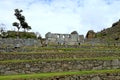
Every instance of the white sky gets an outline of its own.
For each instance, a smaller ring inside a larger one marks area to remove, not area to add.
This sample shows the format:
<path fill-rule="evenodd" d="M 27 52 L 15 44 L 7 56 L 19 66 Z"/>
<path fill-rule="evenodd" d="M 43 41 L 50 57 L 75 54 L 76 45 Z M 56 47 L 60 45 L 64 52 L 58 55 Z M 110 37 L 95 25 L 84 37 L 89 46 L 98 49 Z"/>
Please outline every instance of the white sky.
<path fill-rule="evenodd" d="M 26 18 L 26 22 L 32 27 L 32 30 L 30 31 L 39 32 L 44 38 L 44 36 L 47 32 L 58 33 L 71 33 L 71 32 L 76 30 L 79 34 L 84 34 L 85 36 L 88 30 L 93 30 L 96 32 L 108 27 L 111 27 L 112 24 L 120 19 L 120 0 L 0 0 L 0 24 L 3 23 L 5 24 L 7 29 L 12 30 L 16 29 L 13 25 L 12 27 L 12 23 L 18 21 L 14 15 L 14 9 L 18 8 L 23 10 L 23 13 L 22 13 L 25 17 Z"/>

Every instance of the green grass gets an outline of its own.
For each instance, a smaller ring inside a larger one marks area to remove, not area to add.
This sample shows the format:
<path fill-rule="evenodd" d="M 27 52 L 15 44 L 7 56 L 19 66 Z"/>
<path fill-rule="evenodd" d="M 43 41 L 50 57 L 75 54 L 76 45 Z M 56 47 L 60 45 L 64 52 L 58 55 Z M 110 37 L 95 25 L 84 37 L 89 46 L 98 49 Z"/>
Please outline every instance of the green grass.
<path fill-rule="evenodd" d="M 29 48 L 31 49 L 30 52 L 8 52 L 0 53 L 1 54 L 16 54 L 14 55 L 19 54 L 19 55 L 22 54 L 54 54 L 52 53 L 57 54 L 61 54 L 74 53 L 81 53 L 79 54 L 83 53 L 86 54 L 87 53 L 92 54 L 90 53 L 94 54 L 99 53 L 97 54 L 102 53 L 120 53 L 120 49 L 116 48 L 116 49 L 111 48 L 113 49 L 106 49 L 108 48 L 104 49 L 106 48 L 99 49 L 101 48 L 97 49 L 93 48 L 94 49 L 90 49 L 76 48 L 68 48 L 64 49 L 66 48 L 55 49 L 51 48 L 49 49 L 45 48 L 47 49 L 43 48 L 39 48 L 35 49 L 36 48 Z M 25 49 L 28 50 L 30 49 Z"/>
<path fill-rule="evenodd" d="M 64 58 L 58 59 L 60 58 L 52 59 L 42 59 L 28 60 L 8 60 L 0 61 L 0 63 L 14 63 L 27 62 L 33 62 L 42 61 L 40 62 L 45 61 L 68 61 L 81 60 L 107 60 L 120 59 L 120 57 L 97 57 L 95 58 Z"/>
<path fill-rule="evenodd" d="M 0 80 L 12 80 L 15 79 L 13 80 L 17 79 L 21 79 L 19 80 L 24 79 L 29 79 L 33 78 L 31 79 L 38 78 L 46 78 L 50 77 L 59 76 L 72 75 L 85 75 L 94 74 L 98 74 L 111 73 L 120 73 L 120 69 L 113 69 L 111 70 L 95 70 L 87 71 L 83 71 L 69 72 L 59 72 L 47 73 L 43 73 L 29 74 L 25 74 L 11 75 L 6 75 L 0 76 Z"/>
<path fill-rule="evenodd" d="M 44 51 L 48 50 L 49 51 L 53 50 L 52 51 L 54 50 L 55 51 L 63 50 L 61 51 L 79 51 L 84 50 L 82 51 L 93 50 L 93 51 L 100 50 L 119 50 L 119 47 L 90 47 L 92 46 L 86 47 L 85 45 L 86 48 L 83 47 L 82 49 L 82 47 L 78 48 L 57 48 L 43 47 L 44 48 L 40 47 L 30 47 L 24 48 L 29 50 L 33 49 L 32 50 Z"/>

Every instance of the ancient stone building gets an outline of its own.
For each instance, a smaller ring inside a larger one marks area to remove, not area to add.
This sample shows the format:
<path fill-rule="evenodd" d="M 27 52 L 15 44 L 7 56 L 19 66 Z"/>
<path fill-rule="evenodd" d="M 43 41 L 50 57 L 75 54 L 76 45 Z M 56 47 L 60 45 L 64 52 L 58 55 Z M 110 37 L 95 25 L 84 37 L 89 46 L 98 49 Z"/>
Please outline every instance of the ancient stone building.
<path fill-rule="evenodd" d="M 46 38 L 46 44 L 51 45 L 79 45 L 84 42 L 84 36 L 83 35 L 75 34 L 61 34 L 48 32 L 45 36 Z"/>

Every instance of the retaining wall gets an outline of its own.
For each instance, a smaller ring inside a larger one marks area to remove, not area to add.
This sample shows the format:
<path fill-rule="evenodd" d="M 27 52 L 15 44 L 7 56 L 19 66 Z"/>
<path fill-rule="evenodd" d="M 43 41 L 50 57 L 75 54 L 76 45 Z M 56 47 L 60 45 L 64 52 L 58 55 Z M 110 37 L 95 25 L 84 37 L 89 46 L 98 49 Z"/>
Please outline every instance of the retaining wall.
<path fill-rule="evenodd" d="M 1 49 L 3 47 L 14 47 L 18 45 L 19 43 L 19 46 L 35 46 L 33 45 L 41 46 L 41 44 L 39 40 L 35 39 L 19 39 L 5 38 L 0 38 L 0 45 Z"/>
<path fill-rule="evenodd" d="M 94 70 L 109 69 L 119 69 L 120 67 L 120 59 L 114 59 L 112 60 L 60 60 L 54 61 L 56 60 L 52 61 L 54 60 L 50 61 L 38 61 L 22 62 L 14 62 L 0 63 L 0 75 L 16 74 L 17 74 L 21 73 L 19 74 L 34 73 L 49 72 L 55 72 L 70 71 L 74 71 L 89 70 Z"/>
<path fill-rule="evenodd" d="M 53 52 L 55 51 L 52 52 L 48 51 L 50 52 L 45 51 L 47 52 L 34 53 L 36 52 L 24 54 L 25 53 L 0 53 L 0 60 L 3 60 L 1 61 L 6 60 L 29 60 L 33 59 L 31 60 L 38 59 L 49 59 L 64 58 L 75 58 L 73 59 L 78 58 L 87 58 L 85 57 L 89 58 L 104 57 L 109 57 L 107 56 L 112 57 L 119 57 L 120 55 L 119 51 L 118 53 L 116 52 L 117 53 L 111 52 L 106 53 L 104 52 L 89 52 L 91 51 L 86 52 L 82 51 L 84 52 L 77 51 L 79 52 L 74 52 L 74 51 L 63 53 L 65 52 L 61 53 L 63 52 Z"/>
<path fill-rule="evenodd" d="M 43 79 L 32 79 L 35 80 L 120 80 L 120 73 L 105 73 L 103 74 L 97 74 L 83 75 L 74 75 L 60 76 L 51 78 Z M 27 80 L 27 79 L 26 78 L 26 80 Z"/>

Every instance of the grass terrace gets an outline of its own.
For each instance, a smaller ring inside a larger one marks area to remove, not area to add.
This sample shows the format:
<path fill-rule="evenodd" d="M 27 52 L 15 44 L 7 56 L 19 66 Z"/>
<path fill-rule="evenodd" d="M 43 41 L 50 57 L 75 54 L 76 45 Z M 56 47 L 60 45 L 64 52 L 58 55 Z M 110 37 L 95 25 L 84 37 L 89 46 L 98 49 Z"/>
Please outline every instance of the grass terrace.
<path fill-rule="evenodd" d="M 105 63 L 102 61 L 110 62 L 109 61 L 115 62 L 115 66 L 117 64 L 120 62 L 120 55 L 120 51 L 119 47 L 112 47 L 114 46 L 108 47 L 103 46 L 91 47 L 87 46 L 85 49 L 82 45 L 82 47 L 70 48 L 72 47 L 68 48 L 60 47 L 61 48 L 53 47 L 23 47 L 23 49 L 26 49 L 30 52 L 1 52 L 0 55 L 0 66 L 2 66 L 1 69 L 2 67 L 4 70 L 4 66 L 8 66 L 8 69 L 10 68 L 9 65 L 10 66 L 14 67 L 9 70 L 11 70 L 14 68 L 15 68 L 15 70 L 19 68 L 19 69 L 23 67 L 27 70 L 26 65 L 26 64 L 31 66 L 35 67 L 38 63 L 43 65 L 44 66 L 40 69 L 44 69 L 43 67 L 49 68 L 50 65 L 52 69 L 51 63 L 52 65 L 60 68 L 58 68 L 56 69 L 62 68 L 60 67 L 59 66 L 60 64 L 63 68 L 62 69 L 67 65 L 69 66 L 73 64 L 78 65 L 82 63 L 81 62 L 82 60 L 85 64 L 82 64 L 86 66 L 86 62 L 88 63 L 89 63 L 90 60 L 91 62 L 89 66 L 92 65 L 93 68 L 95 63 L 95 66 L 99 67 L 98 62 L 101 64 Z M 40 72 L 26 73 L 8 74 L 6 75 L 2 74 L 2 70 L 0 70 L 1 72 L 0 71 L 1 77 L 0 75 L 0 80 L 25 80 L 38 79 L 43 80 L 41 79 L 47 80 L 45 79 L 49 80 L 49 78 L 53 78 L 56 76 L 77 75 L 84 75 L 97 74 L 116 73 L 120 73 L 120 66 L 117 65 L 117 68 L 114 69 L 114 67 L 111 68 L 111 66 L 106 63 L 105 64 L 110 68 L 104 67 L 106 68 L 102 70 L 92 70 L 92 68 L 89 69 L 79 70 L 78 67 L 74 69 L 69 70 L 65 70 L 54 72 Z M 116 62 L 114 61 L 119 61 L 119 62 Z M 114 65 L 114 63 L 111 64 Z M 62 65 L 65 64 L 67 64 L 66 65 Z M 41 67 L 40 64 L 39 66 Z"/>
<path fill-rule="evenodd" d="M 0 80 L 22 80 L 25 79 L 23 80 L 29 79 L 33 79 L 42 78 L 40 79 L 44 78 L 47 78 L 56 76 L 60 76 L 71 75 L 84 75 L 95 74 L 99 74 L 112 73 L 120 73 L 120 69 L 113 69 L 111 70 L 95 70 L 87 71 L 83 71 L 69 72 L 57 72 L 49 73 L 45 73 L 31 74 L 24 74 L 14 75 L 0 76 Z"/>

